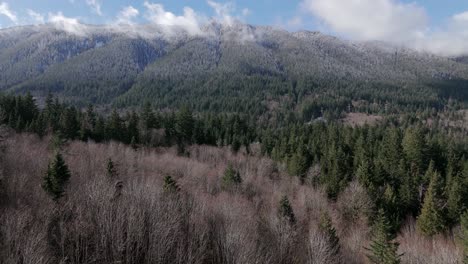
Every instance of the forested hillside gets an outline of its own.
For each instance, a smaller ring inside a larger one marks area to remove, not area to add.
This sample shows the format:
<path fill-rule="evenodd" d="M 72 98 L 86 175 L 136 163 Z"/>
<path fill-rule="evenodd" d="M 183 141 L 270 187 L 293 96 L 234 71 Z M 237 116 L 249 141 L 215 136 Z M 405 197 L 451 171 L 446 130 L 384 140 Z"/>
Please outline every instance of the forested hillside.
<path fill-rule="evenodd" d="M 77 25 L 79 32 L 69 33 L 50 25 L 0 29 L 0 263 L 194 263 L 207 264 L 230 263 L 343 263 L 416 264 L 466 263 L 468 259 L 468 65 L 465 58 L 445 58 L 379 42 L 352 42 L 315 32 L 289 32 L 269 27 L 258 27 L 236 23 L 228 26 L 212 22 L 196 35 L 174 29 L 169 33 L 156 25 L 139 25 L 124 27 Z"/>
<path fill-rule="evenodd" d="M 84 112 L 68 106 L 49 96 L 43 109 L 39 109 L 31 95 L 21 96 L 1 96 L 0 101 L 0 121 L 17 132 L 3 133 L 2 178 L 2 243 L 9 246 L 0 251 L 0 256 L 12 263 L 21 258 L 40 263 L 42 259 L 68 261 L 72 263 L 125 261 L 129 263 L 172 263 L 176 259 L 183 263 L 316 263 L 365 263 L 366 258 L 381 263 L 457 263 L 467 251 L 468 213 L 468 142 L 466 127 L 447 126 L 445 114 L 434 112 L 429 123 L 422 114 L 409 114 L 403 118 L 387 117 L 374 124 L 354 127 L 336 122 L 294 122 L 274 128 L 263 129 L 251 117 L 242 115 L 194 113 L 186 106 L 175 112 L 160 112 L 147 105 L 139 111 L 123 115 L 114 110 L 110 115 L 97 114 L 91 106 Z M 32 238 L 27 248 L 22 248 L 24 238 L 21 232 Z M 98 231 L 103 224 L 110 229 Z M 19 217 L 25 221 L 11 222 Z"/>
<path fill-rule="evenodd" d="M 207 112 L 231 112 L 254 113 L 268 118 L 271 113 L 284 115 L 291 109 L 309 121 L 322 115 L 321 110 L 335 114 L 355 108 L 359 111 L 377 113 L 391 113 L 450 107 L 466 107 L 468 83 L 468 66 L 460 61 L 377 42 L 351 42 L 315 32 L 299 32 L 293 33 L 269 27 L 256 27 L 244 24 L 224 25 L 214 23 L 207 26 L 203 35 L 192 36 L 183 31 L 176 31 L 166 35 L 160 27 L 136 26 L 130 31 L 119 31 L 110 27 L 80 25 L 83 34 L 74 34 L 61 31 L 49 25 L 22 27 L 1 30 L 0 55 L 0 89 L 9 92 L 31 92 L 36 96 L 44 98 L 49 91 L 55 93 L 65 100 L 81 107 L 91 103 L 121 107 L 141 106 L 149 100 L 156 108 L 176 109 L 188 104 L 193 110 Z"/>

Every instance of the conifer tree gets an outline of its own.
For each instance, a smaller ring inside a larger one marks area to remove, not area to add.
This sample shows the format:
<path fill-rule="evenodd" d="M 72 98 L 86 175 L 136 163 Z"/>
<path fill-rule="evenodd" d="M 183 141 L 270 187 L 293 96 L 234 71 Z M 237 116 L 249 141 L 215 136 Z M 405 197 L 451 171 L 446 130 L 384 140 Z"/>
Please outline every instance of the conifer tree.
<path fill-rule="evenodd" d="M 463 184 L 461 180 L 460 181 L 460 176 L 455 176 L 457 177 L 452 178 L 450 186 L 447 188 L 448 192 L 447 199 L 447 218 L 449 222 L 448 224 L 452 225 L 456 223 L 462 214 L 466 209 L 465 205 L 463 201 L 463 197 L 466 197 L 466 192 Z"/>
<path fill-rule="evenodd" d="M 127 135 L 127 143 L 131 143 L 132 147 L 139 143 L 140 134 L 138 125 L 139 123 L 139 118 L 136 112 L 132 112 L 132 113 L 128 115 L 127 120 L 128 118 Z"/>
<path fill-rule="evenodd" d="M 306 151 L 301 150 L 301 147 L 299 150 L 288 159 L 287 166 L 288 172 L 290 175 L 297 176 L 301 178 L 305 177 L 309 166 L 308 165 L 308 161 L 306 155 L 303 153 Z"/>
<path fill-rule="evenodd" d="M 322 212 L 321 215 L 319 224 L 319 228 L 326 236 L 328 240 L 330 246 L 331 252 L 334 256 L 338 255 L 340 250 L 339 239 L 336 233 L 336 229 L 334 228 L 330 217 L 327 212 Z"/>
<path fill-rule="evenodd" d="M 241 142 L 237 136 L 235 136 L 232 143 L 231 147 L 233 152 L 236 153 L 240 150 L 241 146 Z"/>
<path fill-rule="evenodd" d="M 366 249 L 370 252 L 367 256 L 370 262 L 376 264 L 397 264 L 401 263 L 401 255 L 398 254 L 398 248 L 399 244 L 395 240 L 395 235 L 391 231 L 391 226 L 386 217 L 384 212 L 381 208 L 378 213 L 377 217 L 373 226 L 373 232 L 371 243 L 369 248 Z"/>
<path fill-rule="evenodd" d="M 380 149 L 380 159 L 381 163 L 380 163 L 388 178 L 390 178 L 386 180 L 391 180 L 396 181 L 396 179 L 392 179 L 398 175 L 397 171 L 401 156 L 401 142 L 400 133 L 398 129 L 394 128 L 389 128 L 385 134 L 383 138 L 382 146 Z"/>
<path fill-rule="evenodd" d="M 400 208 L 400 204 L 397 197 L 396 193 L 390 185 L 387 185 L 384 192 L 382 196 L 382 208 L 388 221 L 390 225 L 390 230 L 391 232 L 395 232 L 399 229 L 400 223 L 400 217 L 401 213 Z"/>
<path fill-rule="evenodd" d="M 172 177 L 168 175 L 164 179 L 164 183 L 163 187 L 165 192 L 172 193 L 178 192 L 180 189 L 177 183 Z"/>
<path fill-rule="evenodd" d="M 177 135 L 179 141 L 183 143 L 191 143 L 193 132 L 194 124 L 194 120 L 191 112 L 188 107 L 182 107 L 179 112 L 177 112 L 175 119 L 175 131 Z"/>
<path fill-rule="evenodd" d="M 439 173 L 435 171 L 431 171 L 425 174 L 432 174 L 430 182 L 429 187 L 426 194 L 421 212 L 417 220 L 417 224 L 418 228 L 424 235 L 431 236 L 441 232 L 445 229 L 446 225 L 443 208 L 442 195 L 442 190 L 441 177 Z"/>
<path fill-rule="evenodd" d="M 407 171 L 405 161 L 402 159 L 399 166 L 399 174 L 401 178 L 401 183 L 399 187 L 398 191 L 400 198 L 400 204 L 402 207 L 404 213 L 410 213 L 415 215 L 419 209 L 418 192 L 418 188 L 416 184 L 416 180 L 411 173 Z"/>
<path fill-rule="evenodd" d="M 59 200 L 63 195 L 66 185 L 71 177 L 70 172 L 60 152 L 56 152 L 56 153 L 52 161 L 49 163 L 47 171 L 43 179 L 42 187 L 52 198 L 55 201 Z"/>
<path fill-rule="evenodd" d="M 357 168 L 356 175 L 356 177 L 361 185 L 365 187 L 370 193 L 374 193 L 375 187 L 375 183 L 373 178 L 371 165 L 368 158 L 364 157 L 361 161 Z"/>
<path fill-rule="evenodd" d="M 106 170 L 107 174 L 107 177 L 111 179 L 115 179 L 118 175 L 118 173 L 116 169 L 116 167 L 114 163 L 110 157 L 107 162 Z"/>
<path fill-rule="evenodd" d="M 108 121 L 106 128 L 106 133 L 108 138 L 114 140 L 121 140 L 125 139 L 125 135 L 123 127 L 123 123 L 121 118 L 116 109 L 114 109 Z"/>
<path fill-rule="evenodd" d="M 148 102 L 144 104 L 144 106 L 142 110 L 141 117 L 142 126 L 145 130 L 148 129 L 156 128 L 158 125 L 157 123 L 158 121 L 152 109 L 152 107 L 150 103 Z"/>
<path fill-rule="evenodd" d="M 239 172 L 235 170 L 231 164 L 229 164 L 225 171 L 223 176 L 222 179 L 222 184 L 224 188 L 228 188 L 232 186 L 236 186 L 242 183 L 242 179 Z"/>
<path fill-rule="evenodd" d="M 75 108 L 67 108 L 62 111 L 59 122 L 60 122 L 60 130 L 64 136 L 65 137 L 69 139 L 75 139 L 78 135 L 79 127 L 80 127 L 79 123 L 77 119 L 77 113 Z"/>
<path fill-rule="evenodd" d="M 50 142 L 50 146 L 52 149 L 53 150 L 58 151 L 62 150 L 63 146 L 67 143 L 67 139 L 64 136 L 61 131 L 56 131 L 58 132 L 54 133 L 52 137 Z"/>
<path fill-rule="evenodd" d="M 282 219 L 286 219 L 290 224 L 295 224 L 296 222 L 295 216 L 291 205 L 287 196 L 283 196 L 281 200 L 280 199 L 279 212 L 278 210 L 279 215 Z"/>
<path fill-rule="evenodd" d="M 406 130 L 402 142 L 402 147 L 404 155 L 410 166 L 414 168 L 412 169 L 418 172 L 415 173 L 423 173 L 424 165 L 426 161 L 427 147 L 425 139 L 421 129 L 419 128 L 412 128 Z"/>

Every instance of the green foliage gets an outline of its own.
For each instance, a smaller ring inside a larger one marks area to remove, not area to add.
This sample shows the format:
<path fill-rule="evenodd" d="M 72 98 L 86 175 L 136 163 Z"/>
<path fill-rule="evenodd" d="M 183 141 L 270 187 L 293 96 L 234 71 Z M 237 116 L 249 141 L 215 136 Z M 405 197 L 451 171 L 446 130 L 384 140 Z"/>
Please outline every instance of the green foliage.
<path fill-rule="evenodd" d="M 54 133 L 51 139 L 50 146 L 53 150 L 58 151 L 62 150 L 63 147 L 67 142 L 68 141 L 66 137 L 59 131 L 55 132 L 57 133 Z"/>
<path fill-rule="evenodd" d="M 106 169 L 107 177 L 111 179 L 113 179 L 117 178 L 118 174 L 116 167 L 114 163 L 110 157 L 107 162 Z"/>
<path fill-rule="evenodd" d="M 428 236 L 432 236 L 441 232 L 446 229 L 446 221 L 442 197 L 442 187 L 441 178 L 440 174 L 436 171 L 430 167 L 426 175 L 431 175 L 430 183 L 426 194 L 421 212 L 417 220 L 417 226 L 421 233 Z"/>
<path fill-rule="evenodd" d="M 417 176 L 424 171 L 424 165 L 427 160 L 426 153 L 427 147 L 423 131 L 419 128 L 406 129 L 404 136 L 402 144 L 403 150 L 404 155 L 410 166 L 414 172 L 415 175 Z"/>
<path fill-rule="evenodd" d="M 239 172 L 235 170 L 233 166 L 230 163 L 226 169 L 222 178 L 222 185 L 224 188 L 228 188 L 240 185 L 242 183 L 242 179 Z"/>
<path fill-rule="evenodd" d="M 397 264 L 401 263 L 401 255 L 398 254 L 398 250 L 399 244 L 393 240 L 395 240 L 395 235 L 391 231 L 391 226 L 387 219 L 383 210 L 379 210 L 377 217 L 373 226 L 373 233 L 371 242 L 370 246 L 367 250 L 369 251 L 368 258 L 371 263 L 380 264 Z"/>
<path fill-rule="evenodd" d="M 158 111 L 147 103 L 139 112 L 131 111 L 124 113 L 115 109 L 109 115 L 97 113 L 91 104 L 82 112 L 60 102 L 50 94 L 46 99 L 44 108 L 39 109 L 31 96 L 0 95 L 1 122 L 21 132 L 30 132 L 43 136 L 49 134 L 55 135 L 52 140 L 54 149 L 60 149 L 67 140 L 76 139 L 104 142 L 113 140 L 137 147 L 143 146 L 154 147 L 162 146 L 169 147 L 176 145 L 180 154 L 187 155 L 187 147 L 192 144 L 219 146 L 230 146 L 234 152 L 244 146 L 248 153 L 250 144 L 260 141 L 262 153 L 285 165 L 289 174 L 300 176 L 302 181 L 312 166 L 310 182 L 325 190 L 329 198 L 336 199 L 353 179 L 357 179 L 376 203 L 377 208 L 383 208 L 394 230 L 409 215 L 417 216 L 423 206 L 422 202 L 434 170 L 440 171 L 441 193 L 438 197 L 438 203 L 444 206 L 444 221 L 447 227 L 457 225 L 460 213 L 468 206 L 467 190 L 468 183 L 468 142 L 462 131 L 434 123 L 429 131 L 422 124 L 424 113 L 416 115 L 410 114 L 394 118 L 389 115 L 378 124 L 353 127 L 329 120 L 316 120 L 305 124 L 291 111 L 284 111 L 275 116 L 275 122 L 266 124 L 265 119 L 274 117 L 262 113 L 236 114 L 224 112 L 216 113 L 198 112 L 192 113 L 187 106 L 177 111 L 166 110 Z M 238 186 L 243 180 L 235 173 L 222 181 L 223 189 Z M 302 95 L 293 89 L 290 95 L 298 98 Z M 193 103 L 188 102 L 191 108 L 197 109 Z M 428 167 L 429 160 L 434 160 Z"/>
<path fill-rule="evenodd" d="M 310 165 L 303 151 L 299 151 L 295 153 L 288 159 L 287 164 L 288 173 L 291 175 L 301 177 L 299 178 L 304 178 Z"/>
<path fill-rule="evenodd" d="M 182 107 L 177 113 L 175 119 L 175 131 L 179 142 L 184 142 L 191 143 L 193 134 L 194 122 L 193 116 L 191 111 L 190 111 L 188 107 Z"/>
<path fill-rule="evenodd" d="M 294 213 L 291 205 L 287 196 L 283 196 L 280 201 L 278 213 L 280 217 L 281 218 L 286 220 L 291 224 L 295 224 L 296 222 L 295 214 Z"/>
<path fill-rule="evenodd" d="M 371 166 L 369 160 L 365 157 L 358 166 L 357 168 L 356 175 L 357 180 L 358 179 L 359 183 L 366 187 L 369 190 L 375 191 L 375 187 L 374 185 L 375 181 L 373 178 L 373 174 Z"/>
<path fill-rule="evenodd" d="M 329 198 L 333 199 L 337 198 L 339 193 L 345 188 L 351 179 L 350 160 L 349 156 L 347 155 L 342 146 L 337 146 L 336 144 L 332 144 L 328 150 L 328 152 L 324 159 L 322 160 L 321 169 L 322 170 L 321 181 L 324 185 Z"/>
<path fill-rule="evenodd" d="M 451 180 L 451 184 L 447 190 L 447 218 L 450 224 L 452 225 L 458 222 L 462 213 L 466 210 L 465 200 L 467 196 L 466 187 L 460 179 L 460 175 Z"/>
<path fill-rule="evenodd" d="M 170 193 L 174 193 L 179 191 L 180 189 L 177 183 L 172 177 L 168 175 L 164 179 L 163 188 L 165 192 Z"/>
<path fill-rule="evenodd" d="M 330 217 L 327 212 L 322 212 L 321 215 L 319 224 L 319 228 L 326 236 L 328 240 L 331 250 L 332 254 L 336 256 L 340 253 L 340 248 L 339 239 L 336 233 L 336 230 L 333 225 Z"/>
<path fill-rule="evenodd" d="M 45 175 L 43 179 L 42 187 L 47 194 L 49 194 L 54 201 L 58 201 L 64 194 L 66 185 L 69 180 L 71 175 L 69 170 L 61 154 L 57 152 L 52 160 L 49 164 Z"/>
<path fill-rule="evenodd" d="M 400 204 L 398 200 L 398 198 L 395 192 L 391 186 L 387 185 L 383 194 L 381 201 L 381 206 L 390 225 L 390 231 L 393 232 L 397 232 L 400 226 L 401 213 Z"/>

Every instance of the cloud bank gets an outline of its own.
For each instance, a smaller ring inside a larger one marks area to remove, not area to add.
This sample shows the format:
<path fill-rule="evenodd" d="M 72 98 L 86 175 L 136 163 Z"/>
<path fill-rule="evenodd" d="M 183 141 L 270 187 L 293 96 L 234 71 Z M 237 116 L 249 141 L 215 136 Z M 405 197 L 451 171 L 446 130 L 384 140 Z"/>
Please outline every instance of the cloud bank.
<path fill-rule="evenodd" d="M 81 23 L 80 22 L 77 18 L 70 18 L 65 16 L 60 12 L 56 13 L 49 13 L 48 16 L 48 22 L 54 25 L 57 29 L 62 30 L 69 33 L 81 36 L 83 36 L 87 34 L 87 27 Z"/>
<path fill-rule="evenodd" d="M 202 22 L 204 18 L 196 13 L 194 10 L 189 7 L 184 7 L 183 11 L 183 15 L 178 16 L 171 12 L 166 11 L 163 5 L 159 4 L 149 3 L 151 2 L 145 2 L 144 5 L 147 9 L 146 16 L 147 20 L 157 25 L 167 26 L 172 27 L 177 27 L 186 30 L 189 34 L 193 35 L 202 34 L 201 28 Z"/>
<path fill-rule="evenodd" d="M 102 16 L 103 14 L 101 8 L 101 4 L 99 0 L 86 0 L 86 3 L 97 15 Z"/>
<path fill-rule="evenodd" d="M 468 12 L 456 14 L 447 20 L 446 24 L 437 29 L 430 28 L 429 19 L 424 8 L 414 3 L 403 3 L 397 0 L 303 0 L 300 6 L 307 14 L 311 15 L 329 30 L 354 40 L 365 41 L 385 41 L 404 46 L 448 56 L 454 56 L 468 53 L 468 39 Z"/>
<path fill-rule="evenodd" d="M 134 24 L 134 19 L 140 14 L 139 10 L 138 10 L 132 6 L 127 6 L 122 9 L 117 16 L 117 24 L 130 24 L 130 25 Z"/>
<path fill-rule="evenodd" d="M 16 15 L 10 8 L 8 4 L 9 3 L 3 2 L 1 3 L 0 4 L 0 15 L 6 16 L 9 19 L 14 23 L 16 24 L 18 21 L 18 19 Z"/>
<path fill-rule="evenodd" d="M 302 5 L 316 17 L 320 19 L 334 31 L 346 34 L 360 40 L 396 40 L 406 40 L 421 36 L 423 34 L 428 23 L 428 19 L 424 9 L 414 4 L 404 4 L 389 0 L 305 0 Z"/>
<path fill-rule="evenodd" d="M 383 41 L 445 56 L 468 55 L 468 11 L 458 13 L 446 19 L 445 23 L 435 28 L 430 26 L 429 17 L 424 7 L 414 3 L 408 3 L 401 0 L 301 0 L 296 14 L 291 18 L 279 23 L 286 28 L 297 30 L 303 29 L 307 21 L 316 21 L 319 29 L 334 33 L 352 40 L 361 41 Z M 206 0 L 206 5 L 212 8 L 214 16 L 210 17 L 187 6 L 178 14 L 169 11 L 161 4 L 146 0 L 140 10 L 130 5 L 122 8 L 109 22 L 108 27 L 117 31 L 139 35 L 150 36 L 156 34 L 166 34 L 170 35 L 181 30 L 192 36 L 207 35 L 207 25 L 214 21 L 225 26 L 235 26 L 241 39 L 253 39 L 252 34 L 247 27 L 238 27 L 239 23 L 252 13 L 248 8 L 236 9 L 235 0 L 227 2 L 218 2 L 211 0 Z M 90 27 L 83 25 L 79 19 L 66 16 L 61 12 L 42 14 L 30 9 L 25 10 L 26 17 L 22 17 L 14 12 L 6 2 L 0 2 L 0 16 L 5 16 L 15 25 L 50 23 L 59 29 L 78 35 L 87 35 L 90 31 Z M 81 0 L 96 14 L 103 17 L 102 6 L 102 0 Z M 79 1 L 67 0 L 75 4 Z M 150 31 L 147 26 L 153 26 Z"/>

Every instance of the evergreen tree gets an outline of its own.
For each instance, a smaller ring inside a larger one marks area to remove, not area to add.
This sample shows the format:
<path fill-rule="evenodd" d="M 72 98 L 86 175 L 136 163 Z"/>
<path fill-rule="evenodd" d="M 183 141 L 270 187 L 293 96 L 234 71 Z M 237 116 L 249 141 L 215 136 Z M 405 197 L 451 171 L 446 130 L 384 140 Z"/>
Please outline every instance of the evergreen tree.
<path fill-rule="evenodd" d="M 444 215 L 443 203 L 442 198 L 442 190 L 441 177 L 439 173 L 435 171 L 431 171 L 425 174 L 432 174 L 429 187 L 426 194 L 421 212 L 417 220 L 417 224 L 418 228 L 424 235 L 431 236 L 441 232 L 445 230 L 446 226 Z"/>
<path fill-rule="evenodd" d="M 416 216 L 417 212 L 419 209 L 418 192 L 418 188 L 415 177 L 410 173 L 412 172 L 407 171 L 405 161 L 402 159 L 399 166 L 399 174 L 401 178 L 401 183 L 399 187 L 400 204 L 403 210 L 404 214 L 410 213 Z"/>
<path fill-rule="evenodd" d="M 80 131 L 79 133 L 80 139 L 85 141 L 89 139 L 90 138 L 94 138 L 94 131 L 96 126 L 97 120 L 96 114 L 95 114 L 93 106 L 90 103 L 87 108 L 86 112 L 83 117 L 80 124 Z"/>
<path fill-rule="evenodd" d="M 398 248 L 399 244 L 395 240 L 395 235 L 391 231 L 391 226 L 387 219 L 386 219 L 384 211 L 381 209 L 378 213 L 377 217 L 373 226 L 373 234 L 370 246 L 367 250 L 369 251 L 368 258 L 371 263 L 380 264 L 397 264 L 401 263 L 401 255 L 398 254 Z"/>
<path fill-rule="evenodd" d="M 53 150 L 58 151 L 62 150 L 63 147 L 66 143 L 67 145 L 67 140 L 64 136 L 61 131 L 56 131 L 58 132 L 54 133 L 52 137 L 50 142 L 50 146 L 52 149 Z"/>
<path fill-rule="evenodd" d="M 283 196 L 281 200 L 280 199 L 279 212 L 278 210 L 279 215 L 282 219 L 286 219 L 290 224 L 295 224 L 296 222 L 295 216 L 291 205 L 287 196 Z"/>
<path fill-rule="evenodd" d="M 107 125 L 106 132 L 108 138 L 114 140 L 120 141 L 124 140 L 126 135 L 125 135 L 123 127 L 123 122 L 121 118 L 116 109 L 114 109 L 111 115 Z"/>
<path fill-rule="evenodd" d="M 140 133 L 138 126 L 139 122 L 139 118 L 137 114 L 133 111 L 132 113 L 128 115 L 128 120 L 127 133 L 126 132 L 127 138 L 127 143 L 131 143 L 132 147 L 139 143 Z"/>
<path fill-rule="evenodd" d="M 59 200 L 63 195 L 66 185 L 68 182 L 71 175 L 69 170 L 60 152 L 57 152 L 54 157 L 52 161 L 49 163 L 47 171 L 43 179 L 42 187 L 52 198 L 55 201 Z"/>
<path fill-rule="evenodd" d="M 406 130 L 404 135 L 402 144 L 403 150 L 404 155 L 409 164 L 417 174 L 424 172 L 424 165 L 426 162 L 427 147 L 424 135 L 420 128 L 412 128 Z"/>
<path fill-rule="evenodd" d="M 240 150 L 241 146 L 241 142 L 237 136 L 235 136 L 233 140 L 232 145 L 231 147 L 233 152 L 236 153 Z"/>
<path fill-rule="evenodd" d="M 106 170 L 107 176 L 107 177 L 111 179 L 115 179 L 118 175 L 118 173 L 115 165 L 111 158 L 109 158 L 107 162 Z"/>
<path fill-rule="evenodd" d="M 178 192 L 180 190 L 179 186 L 178 186 L 176 181 L 170 176 L 166 176 L 164 179 L 164 183 L 163 187 L 165 192 L 172 193 Z"/>
<path fill-rule="evenodd" d="M 302 180 L 306 175 L 307 171 L 309 167 L 307 158 L 303 150 L 299 150 L 289 158 L 287 164 L 288 173 L 291 175 L 300 177 Z"/>
<path fill-rule="evenodd" d="M 193 132 L 194 124 L 194 120 L 191 112 L 188 107 L 182 107 L 179 112 L 177 112 L 175 119 L 175 131 L 177 135 L 179 141 L 183 143 L 191 143 Z"/>
<path fill-rule="evenodd" d="M 447 218 L 449 222 L 448 224 L 452 225 L 456 223 L 462 214 L 466 209 L 463 199 L 466 195 L 466 189 L 463 183 L 460 179 L 460 176 L 455 176 L 457 177 L 452 178 L 450 186 L 447 191 L 448 195 L 447 200 Z"/>
<path fill-rule="evenodd" d="M 222 183 L 223 187 L 228 188 L 232 186 L 236 186 L 241 184 L 242 183 L 242 179 L 239 172 L 235 170 L 231 164 L 229 164 L 225 171 L 223 176 L 222 179 Z"/>
<path fill-rule="evenodd" d="M 386 181 L 392 181 L 393 184 L 399 181 L 395 178 L 398 176 L 398 168 L 401 157 L 401 142 L 400 133 L 398 129 L 394 128 L 389 128 L 385 134 L 383 138 L 382 146 L 380 150 L 379 156 L 380 164 L 385 172 L 385 176 Z"/>
<path fill-rule="evenodd" d="M 401 217 L 400 204 L 396 194 L 392 187 L 389 185 L 387 185 L 384 192 L 382 196 L 381 203 L 382 208 L 389 223 L 391 228 L 390 230 L 391 232 L 395 232 L 399 229 L 400 223 L 400 215 Z"/>
<path fill-rule="evenodd" d="M 375 189 L 375 181 L 373 178 L 373 174 L 370 162 L 367 158 L 363 158 L 361 162 L 358 166 L 356 173 L 356 177 L 361 185 L 365 187 L 372 194 L 374 193 Z"/>
<path fill-rule="evenodd" d="M 79 123 L 77 119 L 77 113 L 75 108 L 68 108 L 64 110 L 63 110 L 60 117 L 60 130 L 65 138 L 71 139 L 75 139 L 78 135 L 79 127 L 80 127 Z"/>
<path fill-rule="evenodd" d="M 340 250 L 339 239 L 336 233 L 336 229 L 334 228 L 330 217 L 327 212 L 322 212 L 321 215 L 319 225 L 319 229 L 325 234 L 327 238 L 333 255 L 338 255 Z"/>
<path fill-rule="evenodd" d="M 156 116 L 154 112 L 150 103 L 148 101 L 143 107 L 141 114 L 141 118 L 142 126 L 145 130 L 155 128 L 159 127 L 158 126 L 158 121 Z"/>

